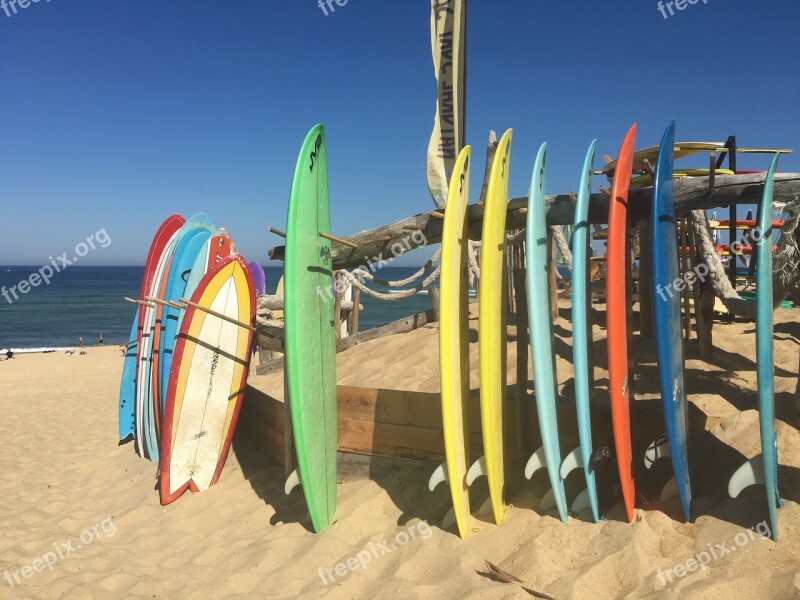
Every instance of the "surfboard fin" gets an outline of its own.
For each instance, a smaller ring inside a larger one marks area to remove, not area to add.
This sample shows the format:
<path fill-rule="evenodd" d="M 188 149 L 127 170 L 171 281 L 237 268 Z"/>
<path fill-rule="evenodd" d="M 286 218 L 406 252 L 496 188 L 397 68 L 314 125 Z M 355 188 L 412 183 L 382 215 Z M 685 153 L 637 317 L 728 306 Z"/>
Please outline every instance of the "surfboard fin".
<path fill-rule="evenodd" d="M 534 473 L 538 470 L 546 467 L 544 448 L 542 446 L 531 456 L 526 465 L 525 470 L 525 477 L 530 480 Z"/>
<path fill-rule="evenodd" d="M 575 499 L 572 504 L 570 508 L 570 513 L 577 514 L 586 509 L 590 508 L 590 504 L 589 495 L 588 489 L 583 489 Z"/>
<path fill-rule="evenodd" d="M 466 481 L 468 486 L 471 486 L 472 484 L 478 477 L 487 475 L 486 468 L 485 457 L 483 456 L 476 460 L 473 464 L 468 471 Z"/>
<path fill-rule="evenodd" d="M 750 486 L 758 484 L 764 485 L 766 483 L 762 455 L 758 454 L 740 466 L 729 480 L 728 493 L 731 498 L 737 498 L 741 491 Z"/>
<path fill-rule="evenodd" d="M 493 513 L 493 509 L 491 500 L 491 496 L 484 501 L 479 510 L 479 515 L 484 516 L 489 515 Z"/>
<path fill-rule="evenodd" d="M 285 495 L 289 495 L 295 487 L 300 486 L 301 482 L 299 477 L 299 473 L 297 469 L 294 469 L 286 481 L 284 488 Z"/>
<path fill-rule="evenodd" d="M 547 492 L 540 502 L 539 509 L 542 513 L 547 512 L 552 509 L 556 507 L 555 495 L 552 488 L 547 491 Z"/>
<path fill-rule="evenodd" d="M 644 463 L 646 468 L 650 469 L 658 458 L 668 457 L 671 456 L 668 443 L 667 435 L 663 434 L 650 444 L 644 456 Z"/>
<path fill-rule="evenodd" d="M 450 508 L 446 514 L 443 520 L 442 525 L 442 530 L 450 530 L 456 523 L 454 508 Z"/>
<path fill-rule="evenodd" d="M 579 468 L 583 468 L 583 463 L 580 448 L 577 448 L 567 455 L 562 464 L 560 470 L 560 475 L 562 479 L 566 479 L 569 473 L 574 470 Z"/>
<path fill-rule="evenodd" d="M 662 490 L 660 497 L 661 502 L 667 502 L 672 499 L 679 496 L 679 494 L 675 477 L 672 477 L 667 483 Z"/>
<path fill-rule="evenodd" d="M 429 487 L 429 491 L 433 492 L 436 487 L 441 483 L 448 481 L 447 468 L 446 462 L 443 462 L 436 468 L 430 477 L 428 487 Z"/>

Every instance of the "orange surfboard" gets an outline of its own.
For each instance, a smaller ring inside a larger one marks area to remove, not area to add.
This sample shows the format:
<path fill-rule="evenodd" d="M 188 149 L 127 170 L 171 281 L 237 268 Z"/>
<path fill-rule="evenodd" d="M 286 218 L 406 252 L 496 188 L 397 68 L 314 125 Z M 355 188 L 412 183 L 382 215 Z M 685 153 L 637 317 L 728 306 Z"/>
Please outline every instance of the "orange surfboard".
<path fill-rule="evenodd" d="M 629 522 L 634 522 L 635 487 L 633 478 L 630 409 L 630 377 L 631 373 L 629 357 L 631 281 L 629 265 L 631 248 L 628 221 L 628 198 L 633 165 L 633 155 L 637 127 L 635 123 L 630 128 L 622 145 L 613 178 L 609 208 L 609 230 L 608 234 L 606 291 L 607 301 L 607 333 L 610 401 L 616 453 L 624 505 Z"/>

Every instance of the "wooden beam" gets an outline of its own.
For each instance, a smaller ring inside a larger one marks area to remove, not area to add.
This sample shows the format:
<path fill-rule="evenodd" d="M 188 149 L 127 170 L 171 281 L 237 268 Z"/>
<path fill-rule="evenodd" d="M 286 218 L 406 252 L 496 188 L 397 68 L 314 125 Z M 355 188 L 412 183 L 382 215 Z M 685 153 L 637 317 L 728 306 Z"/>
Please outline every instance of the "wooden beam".
<path fill-rule="evenodd" d="M 332 247 L 333 269 L 355 268 L 365 262 L 365 255 L 386 259 L 411 249 L 441 243 L 442 221 L 434 217 L 428 211 L 393 223 L 347 236 L 345 240 L 357 246 L 357 250 L 336 244 Z M 713 191 L 709 194 L 709 177 L 687 177 L 674 182 L 676 212 L 680 217 L 695 209 L 706 209 L 734 204 L 758 204 L 763 191 L 764 174 L 746 174 L 717 177 Z M 567 194 L 548 196 L 545 201 L 548 225 L 563 225 L 573 223 L 574 206 Z M 800 194 L 800 173 L 782 173 L 775 176 L 774 201 L 790 201 Z M 649 214 L 653 188 L 630 190 L 630 218 L 635 222 Z M 589 222 L 593 224 L 607 224 L 609 197 L 602 193 L 594 193 L 590 199 Z M 527 197 L 512 199 L 508 204 L 507 230 L 525 228 L 526 215 L 518 209 L 527 206 Z M 469 239 L 481 240 L 484 207 L 475 204 L 468 207 Z M 272 260 L 284 260 L 284 246 L 276 246 L 268 252 Z M 373 242 L 390 235 L 392 241 Z"/>

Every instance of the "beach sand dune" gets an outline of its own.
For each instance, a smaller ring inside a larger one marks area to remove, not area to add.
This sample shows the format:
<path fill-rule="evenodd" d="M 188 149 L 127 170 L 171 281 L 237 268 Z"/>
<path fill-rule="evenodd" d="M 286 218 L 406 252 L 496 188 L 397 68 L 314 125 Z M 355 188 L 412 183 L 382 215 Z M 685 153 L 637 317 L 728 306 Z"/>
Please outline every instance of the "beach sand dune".
<path fill-rule="evenodd" d="M 656 492 L 669 471 L 668 464 L 636 478 L 648 496 L 632 526 L 624 522 L 620 504 L 607 505 L 606 520 L 595 526 L 579 516 L 562 525 L 552 512 L 543 515 L 534 510 L 545 490 L 543 473 L 525 482 L 517 465 L 510 465 L 506 516 L 501 528 L 475 518 L 476 531 L 465 542 L 438 527 L 449 501 L 445 488 L 427 492 L 430 465 L 402 464 L 377 471 L 371 481 L 342 475 L 338 493 L 337 520 L 321 535 L 311 534 L 301 493 L 283 496 L 283 468 L 267 460 L 244 435 L 237 435 L 220 482 L 201 495 L 187 494 L 168 507 L 161 507 L 155 487 L 157 466 L 135 456 L 132 445 L 117 446 L 117 393 L 122 360 L 117 349 L 88 349 L 87 356 L 25 355 L 0 363 L 0 574 L 0 598 L 186 598 L 259 597 L 519 599 L 532 597 L 516 585 L 497 582 L 486 576 L 486 560 L 555 598 L 800 598 L 800 441 L 795 404 L 800 326 L 795 311 L 776 311 L 776 379 L 781 491 L 786 505 L 779 511 L 780 541 L 776 544 L 748 531 L 766 519 L 763 487 L 748 489 L 736 501 L 726 497 L 727 480 L 738 465 L 758 451 L 753 324 L 716 325 L 717 354 L 712 364 L 697 360 L 696 340 L 687 345 L 687 379 L 693 419 L 706 424 L 691 437 L 695 520 L 682 523 L 677 499 L 661 506 Z M 437 330 L 435 326 L 357 346 L 338 356 L 339 384 L 438 391 Z M 635 342 L 637 404 L 658 401 L 653 343 Z M 567 398 L 571 388 L 569 319 L 556 322 L 559 385 Z M 594 310 L 599 403 L 607 392 L 602 304 Z M 472 494 L 475 508 L 486 498 L 485 482 L 477 482 Z M 472 339 L 473 389 L 477 387 L 477 343 Z M 513 383 L 514 345 L 510 344 L 509 371 Z M 282 389 L 280 373 L 266 383 Z"/>

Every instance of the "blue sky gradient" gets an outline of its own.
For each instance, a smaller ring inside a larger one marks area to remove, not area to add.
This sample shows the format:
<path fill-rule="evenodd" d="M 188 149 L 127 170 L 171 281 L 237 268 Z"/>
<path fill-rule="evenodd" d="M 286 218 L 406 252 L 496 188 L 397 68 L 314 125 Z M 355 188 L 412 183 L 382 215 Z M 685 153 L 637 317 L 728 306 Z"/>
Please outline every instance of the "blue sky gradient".
<path fill-rule="evenodd" d="M 281 241 L 265 231 L 269 224 L 282 229 L 296 156 L 307 129 L 320 121 L 327 129 L 333 232 L 342 236 L 433 208 L 425 181 L 425 155 L 433 121 L 435 88 L 429 38 L 429 3 L 422 0 L 350 0 L 327 17 L 314 0 L 160 1 L 42 0 L 7 16 L 0 8 L 0 194 L 4 235 L 0 241 L 0 264 L 42 264 L 104 227 L 113 244 L 86 257 L 82 264 L 142 264 L 155 229 L 167 214 L 203 211 L 229 230 L 246 259 L 269 264 L 265 250 Z M 639 122 L 638 147 L 657 145 L 670 118 L 677 118 L 678 140 L 722 141 L 735 133 L 741 146 L 800 147 L 800 67 L 796 28 L 800 18 L 800 2 L 787 0 L 759 3 L 736 0 L 701 0 L 665 20 L 652 0 L 613 2 L 546 2 L 469 0 L 467 141 L 474 147 L 473 197 L 479 191 L 487 130 L 513 128 L 510 196 L 526 195 L 536 150 L 543 141 L 549 142 L 548 193 L 576 189 L 584 154 L 593 137 L 599 138 L 598 155 L 615 154 L 631 121 Z M 767 168 L 769 156 L 742 156 L 739 168 Z M 800 155 L 782 158 L 781 171 L 800 171 Z M 420 264 L 428 255 L 414 252 L 395 264 Z M 703 158 L 685 164 L 705 167 Z"/>

